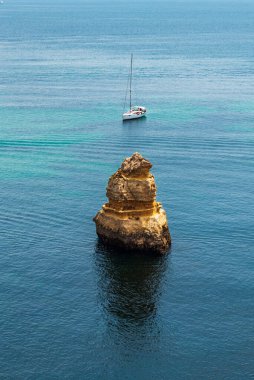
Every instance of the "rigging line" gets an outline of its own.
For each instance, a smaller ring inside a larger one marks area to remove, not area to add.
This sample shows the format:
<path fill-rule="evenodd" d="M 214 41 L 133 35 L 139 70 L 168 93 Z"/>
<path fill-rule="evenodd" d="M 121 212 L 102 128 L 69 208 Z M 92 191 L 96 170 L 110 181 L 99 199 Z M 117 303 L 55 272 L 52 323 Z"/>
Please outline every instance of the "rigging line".
<path fill-rule="evenodd" d="M 125 92 L 125 96 L 123 108 L 123 114 L 125 110 L 127 96 L 129 84 L 129 77 L 128 75 L 127 84 L 126 91 Z"/>
<path fill-rule="evenodd" d="M 130 77 L 130 110 L 132 107 L 132 74 L 133 58 L 133 54 L 131 54 L 131 62 Z"/>
<path fill-rule="evenodd" d="M 123 112 L 124 112 L 126 104 L 127 95 L 130 81 L 131 72 L 131 68 L 129 68 L 127 83 L 127 85 L 125 95 L 124 103 L 123 108 Z"/>

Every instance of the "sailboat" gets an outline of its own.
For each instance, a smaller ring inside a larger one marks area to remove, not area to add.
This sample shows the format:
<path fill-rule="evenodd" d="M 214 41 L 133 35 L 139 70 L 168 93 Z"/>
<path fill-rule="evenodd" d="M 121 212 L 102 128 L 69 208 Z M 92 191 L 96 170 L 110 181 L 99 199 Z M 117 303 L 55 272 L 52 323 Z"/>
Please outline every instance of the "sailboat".
<path fill-rule="evenodd" d="M 123 113 L 122 117 L 123 121 L 126 120 L 137 119 L 142 117 L 146 115 L 146 108 L 142 106 L 132 106 L 132 80 L 133 60 L 133 54 L 131 54 L 131 60 L 130 75 L 128 80 L 129 84 L 129 107 L 130 107 L 129 111 Z"/>

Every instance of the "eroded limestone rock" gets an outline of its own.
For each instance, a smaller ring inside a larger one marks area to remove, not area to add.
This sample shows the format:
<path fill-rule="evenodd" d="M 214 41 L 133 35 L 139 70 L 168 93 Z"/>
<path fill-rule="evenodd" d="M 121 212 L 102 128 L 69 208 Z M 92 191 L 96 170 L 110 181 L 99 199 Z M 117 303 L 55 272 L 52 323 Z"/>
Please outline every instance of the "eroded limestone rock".
<path fill-rule="evenodd" d="M 98 212 L 94 219 L 97 233 L 101 240 L 108 244 L 119 246 L 129 249 L 153 251 L 161 253 L 165 253 L 169 248 L 171 240 L 167 222 L 166 214 L 162 207 L 161 203 L 156 202 L 156 187 L 154 177 L 149 171 L 152 165 L 149 161 L 145 159 L 138 153 L 134 153 L 131 157 L 125 159 L 122 164 L 120 169 L 110 177 L 107 188 L 107 195 L 109 202 L 103 205 L 102 209 Z"/>

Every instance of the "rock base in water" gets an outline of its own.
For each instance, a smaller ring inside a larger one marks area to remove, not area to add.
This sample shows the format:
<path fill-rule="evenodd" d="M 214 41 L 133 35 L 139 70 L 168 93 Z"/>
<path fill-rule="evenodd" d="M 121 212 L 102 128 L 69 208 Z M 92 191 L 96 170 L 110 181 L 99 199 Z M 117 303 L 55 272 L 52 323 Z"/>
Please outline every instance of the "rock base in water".
<path fill-rule="evenodd" d="M 98 235 L 104 243 L 125 248 L 125 249 L 136 250 L 152 251 L 160 253 L 165 253 L 170 246 L 171 240 L 167 222 L 166 214 L 159 202 L 156 202 L 156 188 L 153 175 L 149 171 L 152 166 L 150 162 L 146 160 L 138 153 L 134 153 L 131 157 L 126 159 L 122 164 L 121 168 L 109 179 L 107 190 L 107 196 L 109 200 L 96 215 L 94 219 L 96 226 L 96 231 Z"/>

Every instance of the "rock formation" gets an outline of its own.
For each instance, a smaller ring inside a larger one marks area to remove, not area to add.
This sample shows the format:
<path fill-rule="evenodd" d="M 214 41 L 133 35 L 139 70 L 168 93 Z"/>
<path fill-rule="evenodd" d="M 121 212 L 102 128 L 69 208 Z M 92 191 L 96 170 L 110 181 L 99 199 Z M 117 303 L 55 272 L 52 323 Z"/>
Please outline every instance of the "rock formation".
<path fill-rule="evenodd" d="M 145 159 L 138 153 L 134 153 L 131 157 L 125 159 L 122 164 L 120 169 L 110 177 L 107 188 L 107 195 L 109 202 L 103 205 L 102 209 L 98 212 L 94 219 L 96 226 L 96 230 L 98 235 L 104 243 L 130 249 L 137 250 L 154 251 L 160 253 L 165 253 L 169 247 L 171 240 L 167 222 L 166 213 L 162 208 L 161 203 L 156 202 L 156 187 L 154 177 L 149 171 L 152 165 L 149 161 Z"/>

